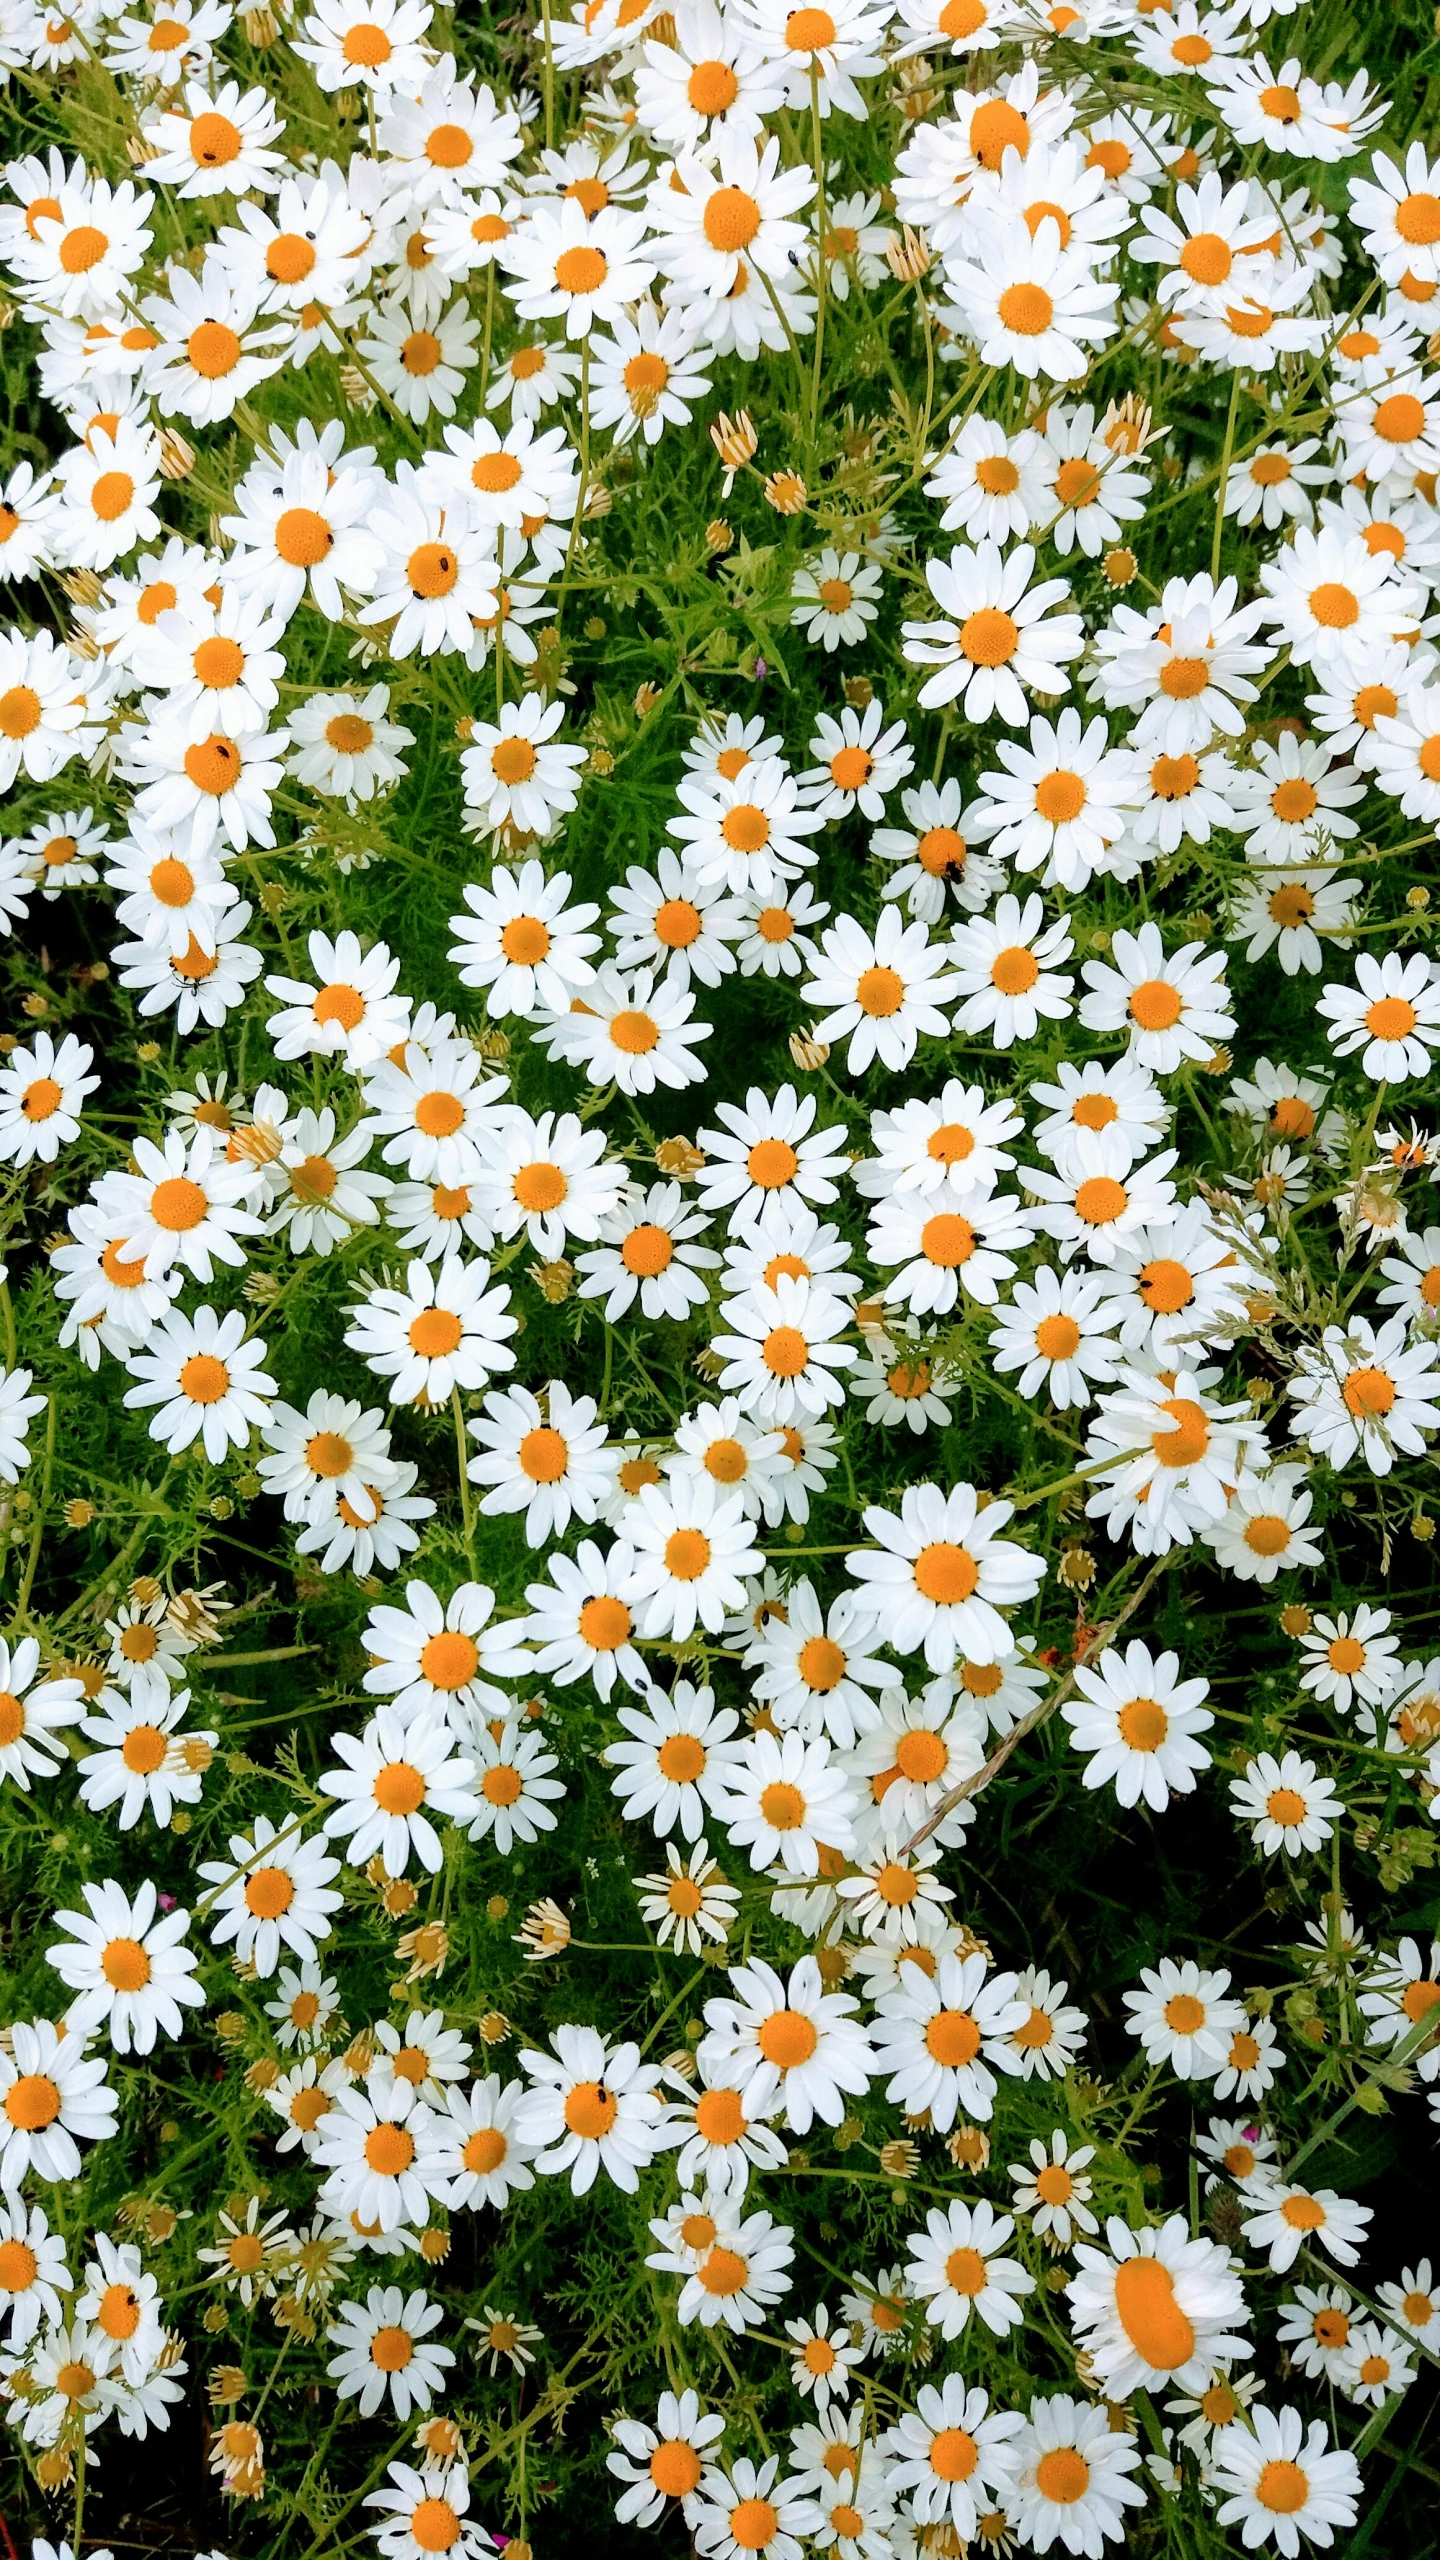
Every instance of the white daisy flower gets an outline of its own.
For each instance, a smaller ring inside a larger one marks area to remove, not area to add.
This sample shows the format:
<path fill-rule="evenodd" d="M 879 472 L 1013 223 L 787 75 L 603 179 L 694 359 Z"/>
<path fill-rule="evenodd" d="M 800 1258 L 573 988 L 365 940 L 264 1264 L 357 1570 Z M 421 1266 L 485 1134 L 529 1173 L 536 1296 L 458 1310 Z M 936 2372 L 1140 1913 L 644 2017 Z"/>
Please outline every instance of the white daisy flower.
<path fill-rule="evenodd" d="M 1348 2528 L 1356 2522 L 1362 2483 L 1359 2465 L 1349 2450 L 1331 2449 L 1324 2423 L 1313 2419 L 1307 2427 L 1299 2412 L 1288 2406 L 1277 2414 L 1258 2406 L 1216 2437 L 1212 2455 L 1216 2490 L 1223 2501 L 1217 2516 L 1222 2527 L 1239 2525 L 1247 2549 L 1272 2541 L 1285 2560 L 1297 2560 L 1302 2535 L 1325 2548 L 1333 2542 L 1336 2527 Z"/>
<path fill-rule="evenodd" d="M 628 1739 L 611 1743 L 603 1754 L 606 1765 L 620 1772 L 610 1783 L 627 1819 L 650 1822 L 657 1836 L 665 1839 L 677 1825 L 690 1843 L 701 1841 L 707 1812 L 723 1815 L 726 1784 L 741 1765 L 742 1745 L 733 1739 L 740 1721 L 732 1708 L 716 1709 L 713 1692 L 680 1679 L 668 1698 L 657 1688 L 649 1690 L 644 1707 L 621 1706 L 616 1713 Z"/>
<path fill-rule="evenodd" d="M 64 1763 L 66 1746 L 58 1737 L 64 1729 L 80 1722 L 86 1699 L 84 1684 L 74 1677 L 36 1679 L 40 1666 L 40 1649 L 36 1638 L 25 1636 L 12 1643 L 0 1641 L 0 1775 L 28 1794 L 32 1776 L 49 1780 Z"/>
<path fill-rule="evenodd" d="M 585 1069 L 598 1089 L 612 1085 L 628 1096 L 645 1096 L 662 1087 L 674 1091 L 705 1080 L 707 1071 L 693 1054 L 694 1044 L 710 1037 L 713 1025 L 694 1019 L 696 995 L 667 978 L 656 982 L 648 969 L 629 975 L 605 965 L 585 994 L 582 1010 L 543 1011 L 538 1018 L 551 1056 Z"/>
<path fill-rule="evenodd" d="M 101 2142 L 115 2135 L 118 2099 L 107 2083 L 105 2061 L 87 2056 L 84 2038 L 44 2020 L 14 2023 L 8 2051 L 0 2048 L 0 2187 L 12 2212 L 24 2181 L 32 2173 L 48 2182 L 72 2181 L 81 2175 L 82 2157 L 78 2142 Z"/>
<path fill-rule="evenodd" d="M 1357 1317 L 1346 1326 L 1327 1326 L 1318 1349 L 1299 1349 L 1295 1385 L 1291 1391 L 1297 1436 L 1338 1470 L 1359 1454 L 1374 1475 L 1387 1475 L 1398 1455 L 1421 1456 L 1427 1434 L 1440 1425 L 1440 1404 L 1432 1399 L 1440 1348 L 1425 1339 L 1408 1339 L 1404 1317 L 1393 1317 L 1377 1329 Z"/>
<path fill-rule="evenodd" d="M 1014 1650 L 1014 1637 L 1001 1611 L 1033 1596 L 1044 1578 L 1044 1563 L 1001 1534 L 1013 1515 L 1012 1504 L 992 1501 L 981 1514 L 974 1488 L 960 1483 L 946 1495 L 933 1485 L 910 1486 L 904 1493 L 899 1517 L 877 1507 L 866 1508 L 863 1522 L 879 1551 L 853 1550 L 848 1569 L 862 1585 L 893 1649 L 902 1653 L 922 1650 L 932 1671 L 947 1672 L 961 1655 L 979 1661 L 1002 1660 Z"/>
<path fill-rule="evenodd" d="M 870 1693 L 894 1685 L 893 1668 L 876 1658 L 875 1648 L 884 1639 L 861 1595 L 844 1592 L 825 1610 L 808 1579 L 800 1579 L 787 1594 L 783 1610 L 772 1610 L 745 1656 L 755 1698 L 766 1701 L 781 1732 L 795 1728 L 807 1741 L 823 1733 L 844 1749 L 872 1722 L 876 1711 Z"/>
<path fill-rule="evenodd" d="M 399 961 L 382 942 L 364 951 L 357 937 L 347 930 L 333 940 L 318 931 L 310 935 L 306 949 L 320 986 L 316 988 L 284 978 L 266 978 L 266 991 L 281 1001 L 282 1009 L 266 1025 L 278 1058 L 284 1060 L 310 1055 L 341 1055 L 352 1073 L 365 1069 L 406 1038 L 409 1018 L 408 1000 L 392 993 L 399 973 Z"/>
<path fill-rule="evenodd" d="M 468 1263 L 449 1256 L 437 1270 L 421 1259 L 407 1265 L 405 1289 L 375 1288 L 367 1300 L 348 1311 L 353 1321 L 344 1338 L 378 1377 L 392 1380 L 392 1402 L 407 1404 L 424 1396 L 431 1405 L 447 1403 L 456 1390 L 471 1391 L 486 1384 L 493 1372 L 514 1366 L 507 1340 L 518 1328 L 509 1312 L 510 1292 L 504 1285 L 490 1290 L 490 1264 L 480 1258 Z"/>
<path fill-rule="evenodd" d="M 566 1686 L 588 1675 L 602 1699 L 609 1700 L 617 1676 L 636 1690 L 649 1691 L 651 1677 L 631 1640 L 636 1628 L 629 1597 L 634 1568 L 633 1552 L 625 1541 L 617 1541 L 606 1557 L 592 1542 L 583 1541 L 572 1560 L 555 1552 L 548 1560 L 549 1583 L 527 1585 L 526 1596 L 536 1614 L 520 1623 L 508 1622 L 507 1632 L 539 1646 L 532 1663 L 539 1673 L 553 1675 Z M 658 1467 L 650 1481 L 660 1481 Z"/>
<path fill-rule="evenodd" d="M 759 1422 L 773 1429 L 804 1417 L 817 1418 L 844 1401 L 844 1382 L 836 1373 L 854 1365 L 856 1350 L 836 1338 L 853 1324 L 853 1309 L 818 1281 L 791 1277 L 784 1269 L 777 1271 L 773 1286 L 763 1281 L 721 1304 L 720 1319 L 735 1330 L 715 1335 L 711 1350 L 726 1361 L 718 1376 L 721 1389 L 741 1396 Z"/>
<path fill-rule="evenodd" d="M 926 563 L 927 584 L 946 619 L 936 622 L 907 621 L 903 626 L 903 654 L 909 663 L 934 670 L 919 691 L 919 707 L 930 710 L 958 699 L 966 720 L 977 725 L 995 715 L 1015 729 L 1026 724 L 1025 689 L 1063 695 L 1070 687 L 1064 664 L 1081 653 L 1084 634 L 1080 616 L 1051 611 L 1071 592 L 1067 581 L 1055 578 L 1030 586 L 1036 555 L 1029 543 L 1021 543 L 1003 557 L 994 541 L 953 546 L 948 562 L 933 558 Z"/>
<path fill-rule="evenodd" d="M 1033 895 L 1023 903 L 1007 893 L 998 900 L 993 915 L 953 927 L 950 946 L 961 1002 L 954 1018 L 957 1031 L 986 1032 L 997 1051 L 1035 1037 L 1041 1019 L 1060 1020 L 1070 1015 L 1074 977 L 1055 965 L 1074 956 L 1068 925 L 1062 920 L 1046 927 L 1041 898 Z"/>
<path fill-rule="evenodd" d="M 1222 1567 L 1245 1581 L 1271 1583 L 1281 1570 L 1318 1567 L 1323 1561 L 1323 1550 L 1307 1527 L 1315 1503 L 1304 1469 L 1281 1465 L 1260 1473 L 1243 1472 L 1222 1515 L 1201 1532 Z"/>
<path fill-rule="evenodd" d="M 1269 1752 L 1257 1755 L 1230 1788 L 1230 1801 L 1238 1819 L 1250 1823 L 1256 1847 L 1268 1857 L 1283 1852 L 1292 1857 L 1317 1850 L 1330 1838 L 1346 1807 L 1328 1779 L 1321 1778 L 1313 1762 L 1292 1751 L 1278 1760 Z"/>
<path fill-rule="evenodd" d="M 205 1992 L 193 1978 L 197 1957 L 182 1943 L 191 1918 L 187 1910 L 170 1910 L 157 1919 L 157 1889 L 147 1880 L 141 1883 L 132 1904 L 117 1880 L 82 1886 L 88 1912 L 56 1911 L 55 1922 L 75 1943 L 47 1948 L 46 1958 L 69 1989 L 78 1994 L 67 2014 L 68 2029 L 89 2038 L 103 2025 L 116 2052 L 150 2053 L 159 2033 L 177 2037 L 183 2030 L 183 2007 L 204 2006 Z"/>
<path fill-rule="evenodd" d="M 957 2374 L 947 2374 L 939 2385 L 922 2384 L 913 2409 L 903 2410 L 880 2441 L 889 2462 L 885 2478 L 891 2494 L 904 2498 L 919 2525 L 946 2524 L 965 2543 L 975 2538 L 981 2515 L 1003 2508 L 1015 2487 L 1017 2468 L 1015 2441 L 1025 2424 L 1018 2413 L 992 2409 L 988 2393 Z"/>
<path fill-rule="evenodd" d="M 1058 2394 L 1032 2400 L 1028 2418 L 1013 2445 L 1017 2476 L 1004 2501 L 1004 2512 L 1032 2550 L 1043 2553 L 1059 2540 L 1068 2552 L 1096 2560 L 1106 2541 L 1123 2542 L 1126 2534 L 1125 2509 L 1144 2506 L 1144 2491 L 1131 2475 L 1141 2467 L 1140 2447 L 1127 2435 L 1111 2432 L 1106 2408 Z"/>
<path fill-rule="evenodd" d="M 748 2115 L 765 2115 L 777 2099 L 783 2101 L 788 2129 L 804 2135 L 816 2119 L 837 2126 L 845 2114 L 844 2095 L 864 2095 L 872 2075 L 869 2040 L 854 2016 L 859 2005 L 849 1994 L 825 1991 L 815 1959 L 805 1955 L 792 1969 L 786 1982 L 762 1960 L 731 1969 L 729 1980 L 734 1996 L 705 2003 L 706 2034 L 696 2051 L 697 2066 L 712 2083 L 734 2086 Z"/>
<path fill-rule="evenodd" d="M 471 1734 L 470 1746 L 475 1755 L 474 1788 L 477 1808 L 469 1830 L 471 1840 L 491 1839 L 501 1856 L 511 1856 L 516 1840 L 529 1846 L 542 1832 L 555 1829 L 556 1819 L 547 1801 L 564 1798 L 565 1786 L 551 1774 L 559 1765 L 556 1755 L 546 1750 L 539 1735 L 510 1723 L 497 1736 L 490 1726 L 480 1727 Z"/>
<path fill-rule="evenodd" d="M 437 1813 L 458 1820 L 473 1820 L 478 1810 L 473 1761 L 453 1757 L 454 1736 L 449 1726 L 423 1709 L 404 1722 L 394 1708 L 382 1708 L 358 1737 L 336 1732 L 331 1740 L 345 1767 L 322 1773 L 320 1791 L 339 1800 L 322 1825 L 326 1836 L 348 1840 L 348 1861 L 357 1867 L 378 1854 L 388 1876 L 404 1875 L 412 1853 L 433 1874 L 443 1863 L 442 1843 L 430 1817 Z"/>
<path fill-rule="evenodd" d="M 987 2122 L 993 2113 L 998 2071 L 1013 2072 L 1015 2065 L 1006 2043 L 1028 2018 L 1029 2004 L 1018 2000 L 1014 1973 L 1000 1973 L 987 1980 L 986 1958 L 979 1954 L 964 1958 L 942 1956 L 933 1977 L 913 1965 L 904 1967 L 895 1987 L 878 1998 L 872 2036 L 877 2072 L 891 2072 L 886 2097 L 914 2117 L 928 2109 L 939 2131 L 948 2132 L 960 2111 Z"/>
<path fill-rule="evenodd" d="M 755 1870 L 781 1868 L 786 1877 L 813 1877 L 819 1872 L 821 1847 L 841 1858 L 854 1852 L 856 1800 L 843 1768 L 833 1765 L 831 1744 L 823 1736 L 810 1740 L 794 1729 L 777 1736 L 760 1728 L 739 1745 L 720 1782 L 715 1808 L 735 1849 L 748 1851 Z"/>
<path fill-rule="evenodd" d="M 341 1863 L 328 1855 L 320 1837 L 302 1838 L 298 1821 L 280 1830 L 266 1815 L 259 1815 L 249 1837 L 236 1833 L 228 1841 L 229 1860 L 202 1863 L 197 1871 L 201 1881 L 215 1889 L 206 1899 L 214 1916 L 210 1935 L 217 1946 L 233 1944 L 239 1960 L 253 1964 L 262 1980 L 275 1972 L 282 1944 L 303 1961 L 316 1962 L 319 1941 L 331 1935 L 330 1914 L 343 1906 L 343 1894 L 330 1889 Z"/>
<path fill-rule="evenodd" d="M 926 2303 L 926 2317 L 948 2342 L 963 2333 L 973 2312 L 997 2338 L 1022 2322 L 1021 2301 L 1035 2289 L 1035 2279 L 1014 2259 L 1003 2254 L 1015 2228 L 1012 2216 L 997 2213 L 983 2199 L 972 2208 L 955 2201 L 945 2212 L 933 2206 L 926 2215 L 926 2232 L 907 2235 L 910 2260 L 905 2273 L 910 2292 Z"/>
<path fill-rule="evenodd" d="M 1029 2218 L 1036 2234 L 1058 2248 L 1069 2248 L 1077 2231 L 1094 2234 L 1100 2226 L 1088 2206 L 1093 2182 L 1082 2174 L 1095 2155 L 1094 2146 L 1073 2146 L 1062 2128 L 1055 2128 L 1048 2144 L 1035 2137 L 1029 2144 L 1029 2164 L 1010 2164 L 1007 2173 L 1017 2188 L 1012 2200 L 1017 2212 Z"/>
<path fill-rule="evenodd" d="M 1138 2037 L 1150 2066 L 1168 2066 L 1181 2080 L 1214 2078 L 1223 2071 L 1230 2040 L 1245 2023 L 1240 2003 L 1228 1995 L 1230 1978 L 1228 1971 L 1204 1971 L 1189 1959 L 1179 1964 L 1166 1956 L 1155 1969 L 1141 1970 L 1142 1991 L 1124 1994 L 1127 2031 Z"/>
<path fill-rule="evenodd" d="M 428 1583 L 413 1579 L 406 1584 L 404 1610 L 381 1604 L 372 1609 L 363 1634 L 370 1660 L 362 1684 L 368 1693 L 386 1699 L 403 1726 L 420 1716 L 449 1721 L 457 1734 L 470 1730 L 484 1708 L 503 1718 L 513 1713 L 513 1700 L 493 1682 L 522 1676 L 532 1664 L 515 1620 L 493 1621 L 494 1593 L 488 1586 L 471 1581 L 458 1585 L 444 1604 Z"/>
<path fill-rule="evenodd" d="M 1029 1282 L 1017 1281 L 1009 1303 L 999 1307 L 1000 1325 L 989 1337 L 993 1367 L 1002 1375 L 1019 1370 L 1018 1392 L 1031 1401 L 1044 1389 L 1054 1407 L 1064 1411 L 1091 1403 L 1095 1384 L 1110 1385 L 1119 1370 L 1122 1354 L 1113 1337 L 1120 1310 L 1108 1296 L 1104 1271 L 1086 1276 L 1082 1267 L 1059 1270 L 1041 1263 Z"/>
<path fill-rule="evenodd" d="M 527 2143 L 534 2145 L 534 2165 L 543 2175 L 569 2174 L 573 2194 L 588 2193 L 603 2166 L 608 2177 L 627 2194 L 637 2191 L 639 2170 L 648 2168 L 662 2144 L 662 2102 L 658 2093 L 660 2066 L 643 2064 L 634 2043 L 611 2047 L 594 2027 L 562 2024 L 552 2035 L 553 2055 L 523 2050 L 519 2058 L 532 2084 L 516 2108 L 516 2130 Z"/>
<path fill-rule="evenodd" d="M 1191 2236 L 1185 2217 L 1174 2214 L 1160 2226 L 1135 2231 L 1119 2216 L 1110 2217 L 1105 2232 L 1107 2251 L 1080 2243 L 1066 2298 L 1073 2330 L 1103 2390 L 1123 2397 L 1139 2387 L 1155 2390 L 1171 2380 L 1190 2389 L 1202 2389 L 1215 2365 L 1245 2359 L 1254 2351 L 1240 2331 L 1248 2316 L 1243 2288 L 1225 2249 L 1211 2239 Z"/>
<path fill-rule="evenodd" d="M 211 1466 L 221 1465 L 229 1448 L 246 1449 L 255 1428 L 264 1429 L 276 1385 L 260 1366 L 268 1354 L 263 1340 L 245 1340 L 245 1320 L 236 1309 L 221 1316 L 204 1304 L 189 1319 L 174 1308 L 167 1311 L 152 1330 L 146 1348 L 133 1352 L 127 1364 L 141 1382 L 127 1391 L 123 1402 L 131 1409 L 159 1408 L 149 1425 L 150 1435 L 177 1455 L 200 1441 Z"/>
<path fill-rule="evenodd" d="M 613 2448 L 606 2456 L 606 2470 L 626 2485 L 616 2502 L 616 2519 L 622 2524 L 654 2525 L 665 2514 L 668 2501 L 678 2502 L 684 2522 L 693 2529 L 702 2511 L 698 2495 L 708 2451 L 724 2433 L 723 2415 L 703 2412 L 695 2390 L 688 2388 L 678 2395 L 666 2390 L 660 2395 L 653 2425 L 622 2417 L 612 2423 Z"/>
<path fill-rule="evenodd" d="M 793 607 L 791 625 L 802 629 L 811 644 L 819 643 L 829 653 L 862 640 L 876 617 L 883 580 L 883 567 L 853 551 L 840 552 L 828 545 L 811 562 L 802 564 L 793 574 L 790 591 Z"/>
<path fill-rule="evenodd" d="M 1062 1708 L 1075 1750 L 1087 1755 L 1083 1781 L 1089 1790 L 1113 1784 L 1118 1802 L 1127 1809 L 1142 1800 L 1154 1811 L 1163 1811 L 1174 1794 L 1194 1792 L 1196 1772 L 1210 1765 L 1211 1752 L 1196 1738 L 1212 1726 L 1214 1718 L 1202 1707 L 1210 1686 L 1204 1679 L 1180 1681 L 1178 1656 L 1168 1651 L 1154 1658 L 1144 1644 L 1133 1640 L 1122 1652 L 1114 1645 L 1102 1653 L 1095 1669 L 1079 1662 L 1073 1676 L 1080 1695 Z"/>
<path fill-rule="evenodd" d="M 371 2419 L 386 2401 L 402 2424 L 415 2411 L 429 2409 L 436 2394 L 445 2390 L 447 2371 L 455 2362 L 454 2352 L 430 2336 L 444 2317 L 443 2307 L 418 2290 L 406 2296 L 399 2287 L 371 2287 L 364 2305 L 351 2301 L 340 2304 L 325 2343 L 339 2350 L 325 2368 L 340 2400 L 357 2399 L 360 2418 Z"/>
<path fill-rule="evenodd" d="M 1004 883 L 1001 867 L 981 849 L 974 836 L 974 805 L 966 806 L 959 781 L 950 776 L 942 783 L 927 781 L 901 793 L 901 806 L 907 825 L 876 828 L 870 839 L 871 851 L 880 860 L 895 867 L 882 883 L 882 896 L 888 901 L 905 902 L 912 917 L 933 926 L 942 920 L 951 893 L 961 907 L 972 913 L 986 906 Z"/>

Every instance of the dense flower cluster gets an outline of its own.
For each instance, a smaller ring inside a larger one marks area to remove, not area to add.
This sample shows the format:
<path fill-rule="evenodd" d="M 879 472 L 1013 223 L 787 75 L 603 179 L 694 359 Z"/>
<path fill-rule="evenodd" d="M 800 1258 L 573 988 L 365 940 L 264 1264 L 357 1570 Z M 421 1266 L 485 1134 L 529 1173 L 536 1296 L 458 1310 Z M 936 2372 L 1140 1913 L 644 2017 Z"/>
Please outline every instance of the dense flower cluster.
<path fill-rule="evenodd" d="M 1440 2357 L 1440 2281 L 1352 2194 L 1440 2111 L 1440 1950 L 1409 1887 L 1440 1853 L 1440 1690 L 1427 1501 L 1440 1408 L 1440 1222 L 1428 1218 L 1440 981 L 1421 866 L 1440 807 L 1440 173 L 1314 0 L 830 0 L 615 0 L 451 35 L 427 1 L 83 0 L 66 20 L 5 0 L 0 501 L 0 916 L 16 1029 L 0 1038 L 5 1636 L 0 1651 L 0 1832 L 14 1889 L 0 2064 L 0 2401 L 23 2513 L 78 2554 L 156 2450 L 206 2427 L 212 2536 L 276 2556 L 560 2551 L 573 2494 L 605 2543 L 724 2559 L 1330 2547 L 1414 2459 L 1409 2390 Z M 1128 1860 L 1168 1914 L 1131 1926 Z"/>

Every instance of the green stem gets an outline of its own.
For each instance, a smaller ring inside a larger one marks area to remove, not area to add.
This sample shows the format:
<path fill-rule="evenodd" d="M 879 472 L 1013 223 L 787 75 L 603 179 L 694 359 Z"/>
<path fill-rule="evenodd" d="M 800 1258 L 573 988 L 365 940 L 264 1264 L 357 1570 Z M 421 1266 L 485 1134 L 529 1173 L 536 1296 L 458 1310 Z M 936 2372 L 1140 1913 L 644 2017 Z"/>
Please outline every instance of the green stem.
<path fill-rule="evenodd" d="M 1234 443 L 1241 384 L 1239 365 L 1234 370 L 1218 483 L 1213 531 L 1210 572 L 1212 583 L 1218 579 L 1222 544 L 1226 493 Z"/>

